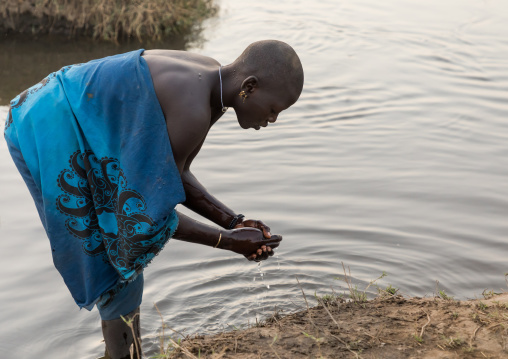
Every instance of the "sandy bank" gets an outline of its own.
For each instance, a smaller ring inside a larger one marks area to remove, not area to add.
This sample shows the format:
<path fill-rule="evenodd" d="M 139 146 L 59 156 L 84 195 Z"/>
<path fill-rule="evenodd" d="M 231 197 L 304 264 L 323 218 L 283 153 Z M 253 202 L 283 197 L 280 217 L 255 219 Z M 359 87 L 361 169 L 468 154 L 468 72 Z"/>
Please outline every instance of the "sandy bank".
<path fill-rule="evenodd" d="M 508 336 L 508 293 L 499 295 L 485 295 L 481 300 L 457 301 L 450 298 L 407 298 L 387 295 L 362 303 L 345 302 L 341 299 L 328 302 L 326 308 L 322 305 L 282 317 L 276 314 L 260 325 L 248 329 L 222 333 L 217 335 L 188 338 L 179 345 L 173 344 L 175 348 L 167 358 L 381 358 L 508 358 L 506 347 Z"/>

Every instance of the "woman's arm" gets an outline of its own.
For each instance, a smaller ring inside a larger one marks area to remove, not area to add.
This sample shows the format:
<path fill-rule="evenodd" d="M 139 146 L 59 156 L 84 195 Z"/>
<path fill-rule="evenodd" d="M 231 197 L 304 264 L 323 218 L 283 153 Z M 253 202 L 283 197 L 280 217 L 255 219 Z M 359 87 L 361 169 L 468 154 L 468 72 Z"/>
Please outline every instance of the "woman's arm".
<path fill-rule="evenodd" d="M 194 220 L 178 211 L 179 221 L 178 227 L 173 236 L 174 239 L 205 245 L 216 248 L 228 250 L 243 255 L 250 260 L 263 260 L 274 254 L 272 248 L 277 248 L 283 237 L 274 235 L 269 238 L 264 238 L 263 232 L 254 228 L 242 228 L 230 230 L 219 229 Z"/>

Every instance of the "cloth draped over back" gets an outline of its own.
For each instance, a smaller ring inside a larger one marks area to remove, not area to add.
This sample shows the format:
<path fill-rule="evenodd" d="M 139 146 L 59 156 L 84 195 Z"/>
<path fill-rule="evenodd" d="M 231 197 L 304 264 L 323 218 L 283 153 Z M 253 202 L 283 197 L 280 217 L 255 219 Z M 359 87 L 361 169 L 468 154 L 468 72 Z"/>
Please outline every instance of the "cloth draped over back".
<path fill-rule="evenodd" d="M 174 160 L 164 117 L 154 90 L 148 66 L 142 57 L 143 49 L 62 68 L 12 100 L 4 134 L 11 151 L 19 151 L 33 179 L 31 192 L 38 191 L 40 198 L 34 197 L 43 225 L 50 240 L 54 263 L 79 307 L 91 309 L 101 295 L 122 282 L 134 279 L 159 252 L 174 232 L 179 221 L 174 206 L 186 200 L 180 176 Z"/>

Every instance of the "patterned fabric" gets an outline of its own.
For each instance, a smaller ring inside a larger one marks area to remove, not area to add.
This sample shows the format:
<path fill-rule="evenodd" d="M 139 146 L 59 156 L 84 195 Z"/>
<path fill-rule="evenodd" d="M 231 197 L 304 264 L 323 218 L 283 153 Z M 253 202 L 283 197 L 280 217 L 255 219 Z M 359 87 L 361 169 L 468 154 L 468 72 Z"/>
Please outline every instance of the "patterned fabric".
<path fill-rule="evenodd" d="M 143 273 L 140 273 L 135 279 L 128 282 L 122 282 L 113 289 L 103 294 L 97 302 L 97 306 L 102 320 L 113 320 L 121 318 L 121 316 L 125 316 L 133 311 L 140 306 L 142 299 L 144 282 Z"/>
<path fill-rule="evenodd" d="M 42 200 L 34 198 L 42 212 L 41 217 L 51 244 L 54 262 L 78 305 L 90 309 L 100 296 L 124 281 L 133 280 L 160 251 L 176 229 L 178 219 L 174 207 L 185 199 L 182 183 L 174 160 L 164 117 L 155 93 L 147 64 L 141 56 L 143 49 L 128 53 L 63 68 L 16 97 L 10 104 L 11 109 L 5 131 L 5 136 L 9 147 L 20 151 L 38 192 L 42 193 Z"/>
<path fill-rule="evenodd" d="M 12 117 L 11 113 L 12 111 L 10 107 L 9 110 L 7 118 L 5 124 L 4 137 L 5 135 L 5 131 L 8 129 L 12 122 Z"/>

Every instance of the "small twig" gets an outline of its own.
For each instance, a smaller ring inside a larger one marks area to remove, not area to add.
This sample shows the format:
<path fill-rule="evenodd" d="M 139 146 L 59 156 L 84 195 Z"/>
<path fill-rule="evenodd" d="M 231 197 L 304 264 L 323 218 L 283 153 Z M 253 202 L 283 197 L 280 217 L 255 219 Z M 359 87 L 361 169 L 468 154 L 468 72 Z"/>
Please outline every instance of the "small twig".
<path fill-rule="evenodd" d="M 307 307 L 307 314 L 308 312 L 309 319 L 311 323 L 315 328 L 318 332 L 319 334 L 319 329 L 315 324 L 310 313 L 310 309 L 306 296 L 300 283 L 298 279 L 299 278 L 295 276 L 302 293 Z"/>
<path fill-rule="evenodd" d="M 425 313 L 427 316 L 428 320 L 426 324 L 422 327 L 420 334 L 420 338 L 424 339 L 423 338 L 423 335 L 426 327 L 431 321 L 430 315 L 429 314 L 425 312 Z"/>
<path fill-rule="evenodd" d="M 366 332 L 362 333 L 368 336 L 374 340 L 376 340 L 382 343 L 389 344 L 394 344 L 394 342 L 389 340 L 387 340 L 384 338 L 379 338 L 377 333 L 376 336 L 374 336 Z"/>
<path fill-rule="evenodd" d="M 213 359 L 218 359 L 222 358 L 225 354 L 225 353 L 228 349 L 228 347 L 225 347 L 221 350 L 222 351 L 212 356 Z M 194 358 L 198 359 L 195 357 L 194 357 Z"/>
<path fill-rule="evenodd" d="M 338 296 L 334 289 L 332 285 L 330 285 L 330 287 L 334 296 L 337 297 L 338 297 Z"/>
<path fill-rule="evenodd" d="M 300 283 L 297 276 L 295 276 L 296 279 L 298 283 L 299 287 L 300 288 L 306 304 L 307 310 L 308 312 L 309 310 L 309 306 L 308 302 L 306 298 L 306 296 Z"/>
<path fill-rule="evenodd" d="M 341 328 L 339 324 L 335 319 L 327 307 L 327 306 L 324 302 L 319 299 L 320 300 L 318 300 L 328 314 L 332 320 L 337 326 L 340 331 L 341 329 Z"/>
<path fill-rule="evenodd" d="M 281 359 L 277 352 L 276 351 L 273 347 L 273 345 L 276 341 L 277 340 L 277 336 L 276 334 L 271 344 L 269 345 L 270 347 L 271 348 L 278 359 Z"/>
<path fill-rule="evenodd" d="M 470 346 L 471 348 L 472 344 L 475 339 L 476 335 L 478 331 L 482 326 L 483 325 L 479 325 L 474 331 L 471 337 L 470 342 Z"/>
<path fill-rule="evenodd" d="M 349 273 L 349 277 L 348 277 L 345 266 L 343 262 L 341 262 L 342 266 L 343 266 L 344 274 L 345 275 L 344 279 L 348 286 L 349 292 L 350 290 L 350 295 L 354 303 L 358 301 L 357 295 L 356 297 L 355 292 L 353 289 L 351 281 L 351 274 L 350 269 L 348 266 Z"/>
<path fill-rule="evenodd" d="M 411 322 L 411 323 L 415 321 L 413 320 L 408 320 L 401 317 L 394 317 L 386 315 L 385 318 L 390 319 L 396 321 Z"/>
<path fill-rule="evenodd" d="M 277 318 L 278 313 L 276 307 L 274 309 L 274 313 L 273 313 L 271 318 L 273 318 L 273 319 L 279 327 L 280 330 L 281 328 L 281 323 L 277 320 L 276 316 Z"/>
<path fill-rule="evenodd" d="M 282 359 L 280 357 L 273 347 L 270 345 L 270 349 L 271 348 L 278 359 Z"/>
<path fill-rule="evenodd" d="M 361 356 L 359 356 L 359 354 L 352 350 L 350 348 L 348 344 L 345 344 L 347 350 L 353 354 L 354 354 L 356 358 L 361 358 Z M 343 344 L 344 344 L 343 340 L 342 340 L 338 337 L 330 333 L 329 335 L 337 340 Z"/>
<path fill-rule="evenodd" d="M 162 326 L 162 334 L 160 342 L 160 353 L 161 355 L 164 354 L 164 340 L 165 336 L 164 325 L 164 321 L 162 315 L 157 306 L 155 302 L 154 301 L 154 305 L 161 318 Z"/>

